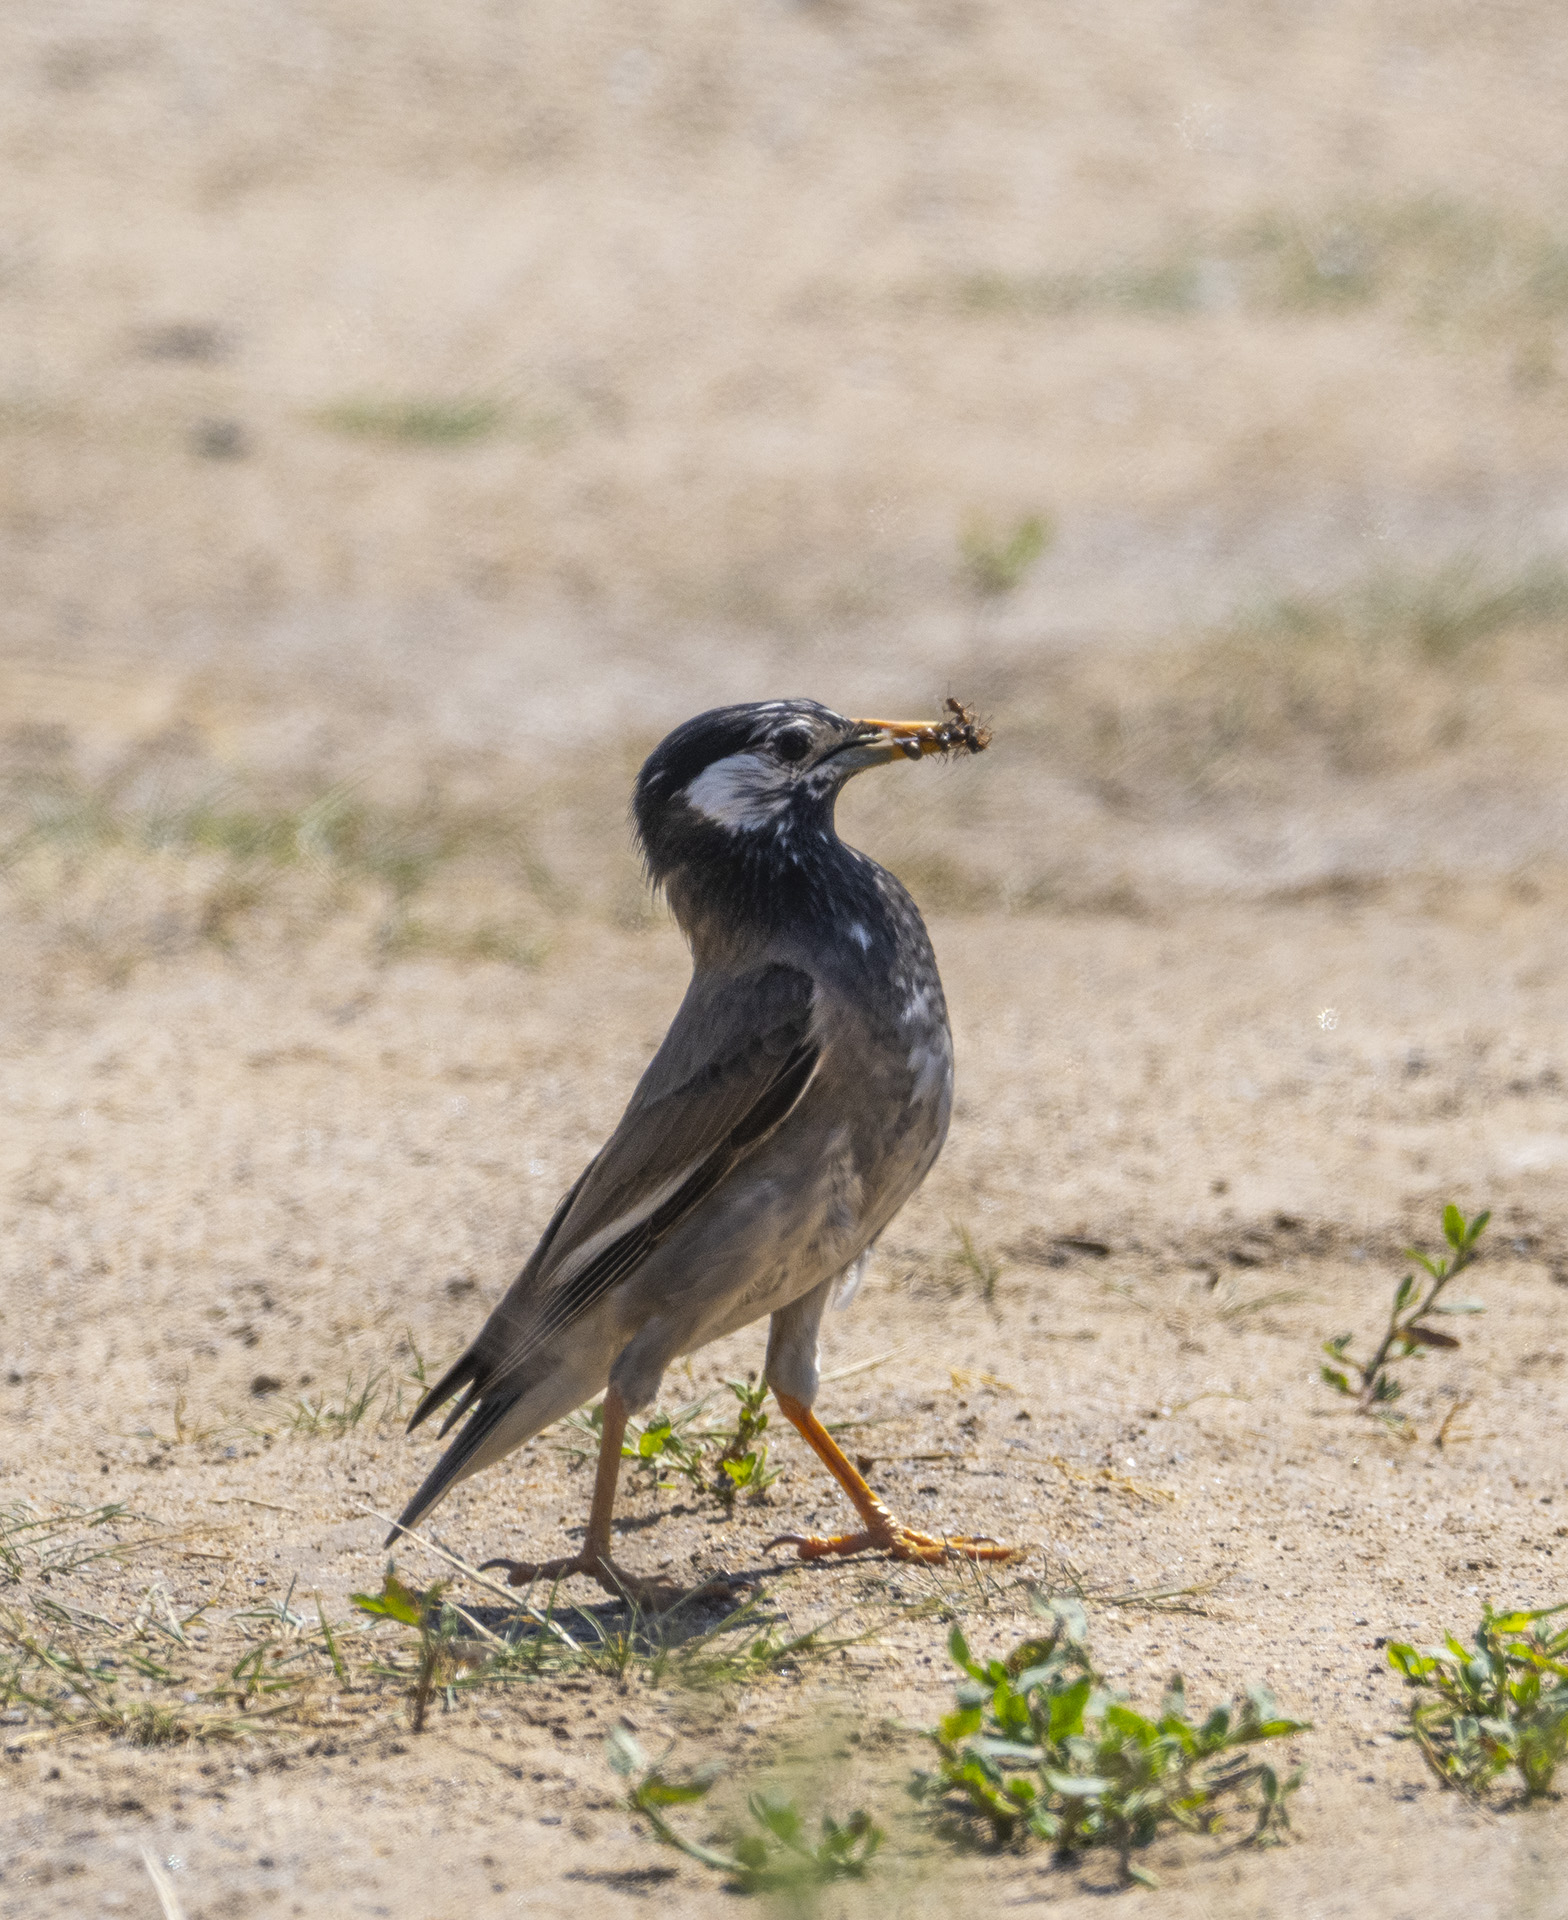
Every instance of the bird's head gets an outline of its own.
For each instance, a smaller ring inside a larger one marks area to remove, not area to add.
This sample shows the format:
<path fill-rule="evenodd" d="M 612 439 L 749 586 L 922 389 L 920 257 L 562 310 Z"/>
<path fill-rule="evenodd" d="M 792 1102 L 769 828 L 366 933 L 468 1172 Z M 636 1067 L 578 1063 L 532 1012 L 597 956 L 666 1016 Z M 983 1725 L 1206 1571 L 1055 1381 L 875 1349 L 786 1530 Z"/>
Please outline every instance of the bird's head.
<path fill-rule="evenodd" d="M 871 766 L 958 750 L 982 751 L 991 737 L 958 702 L 949 700 L 946 719 L 930 722 L 848 719 L 816 702 L 800 699 L 731 706 L 700 714 L 673 731 L 646 760 L 636 785 L 632 806 L 638 835 L 654 883 L 667 887 L 679 916 L 683 902 L 733 887 L 736 872 L 779 880 L 826 857 L 834 843 L 833 812 L 838 793 L 852 776 Z"/>

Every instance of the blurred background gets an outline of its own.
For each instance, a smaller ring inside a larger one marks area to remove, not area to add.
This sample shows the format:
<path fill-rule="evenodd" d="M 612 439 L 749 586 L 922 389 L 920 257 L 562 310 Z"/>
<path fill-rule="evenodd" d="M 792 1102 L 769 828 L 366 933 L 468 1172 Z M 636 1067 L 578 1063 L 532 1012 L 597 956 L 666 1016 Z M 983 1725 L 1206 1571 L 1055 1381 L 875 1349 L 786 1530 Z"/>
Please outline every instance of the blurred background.
<path fill-rule="evenodd" d="M 930 712 L 948 691 L 981 703 L 998 732 L 985 777 L 896 783 L 850 798 L 846 819 L 942 910 L 1149 912 L 1165 901 L 1488 871 L 1547 886 L 1562 846 L 1568 580 L 1568 33 L 1555 6 L 1131 4 L 1115 9 L 983 0 L 538 7 L 63 0 L 0 21 L 0 726 L 8 949 L 112 981 L 145 959 L 358 914 L 372 950 L 527 963 L 561 913 L 643 915 L 623 810 L 636 761 L 667 725 L 715 700 L 804 692 L 850 710 Z"/>

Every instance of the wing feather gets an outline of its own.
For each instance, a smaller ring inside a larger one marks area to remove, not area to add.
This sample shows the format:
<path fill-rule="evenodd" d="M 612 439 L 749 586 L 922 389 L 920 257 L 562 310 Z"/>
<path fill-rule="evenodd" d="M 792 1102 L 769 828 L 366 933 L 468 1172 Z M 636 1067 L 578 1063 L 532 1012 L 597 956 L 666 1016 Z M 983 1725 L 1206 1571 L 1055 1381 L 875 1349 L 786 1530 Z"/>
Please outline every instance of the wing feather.
<path fill-rule="evenodd" d="M 422 1400 L 410 1424 L 412 1429 L 454 1394 L 461 1393 L 441 1432 L 467 1416 L 466 1423 L 408 1505 L 387 1541 L 413 1525 L 443 1497 L 530 1386 L 529 1358 L 605 1296 L 701 1205 L 795 1107 L 816 1071 L 822 1049 L 811 1031 L 815 988 L 809 974 L 776 965 L 718 984 L 696 980 L 613 1136 L 559 1205 L 533 1254 L 472 1345 Z"/>
<path fill-rule="evenodd" d="M 410 1428 L 461 1389 L 467 1389 L 447 1425 L 490 1395 L 534 1350 L 586 1312 L 672 1233 L 800 1099 L 816 1068 L 820 1049 L 811 1035 L 814 982 L 800 969 L 778 964 L 718 983 L 696 979 L 614 1134 L 558 1207 L 533 1254 L 471 1347 L 420 1403 Z"/>

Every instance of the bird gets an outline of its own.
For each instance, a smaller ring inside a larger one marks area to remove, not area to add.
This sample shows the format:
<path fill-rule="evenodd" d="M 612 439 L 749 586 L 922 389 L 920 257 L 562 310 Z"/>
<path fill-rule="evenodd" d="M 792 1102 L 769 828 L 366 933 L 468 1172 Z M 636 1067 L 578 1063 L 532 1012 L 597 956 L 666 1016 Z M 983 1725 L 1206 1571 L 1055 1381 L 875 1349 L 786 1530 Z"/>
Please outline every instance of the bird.
<path fill-rule="evenodd" d="M 768 1316 L 764 1377 L 778 1405 L 854 1505 L 860 1525 L 843 1535 L 784 1534 L 768 1544 L 810 1560 L 877 1549 L 903 1561 L 1008 1560 L 1015 1550 L 987 1537 L 932 1535 L 904 1525 L 880 1500 L 816 1416 L 819 1324 L 831 1297 L 853 1286 L 870 1248 L 929 1172 L 949 1131 L 954 1059 L 947 1008 L 929 936 L 913 899 L 896 877 L 837 836 L 834 804 L 849 778 L 880 764 L 987 747 L 991 734 L 955 699 L 938 722 L 849 719 L 810 699 L 779 699 L 714 708 L 678 725 L 647 758 L 635 782 L 631 816 L 648 878 L 664 895 L 693 955 L 689 988 L 613 1134 L 561 1200 L 526 1264 L 465 1352 L 420 1400 L 408 1431 L 455 1397 L 440 1433 L 462 1427 L 387 1536 L 391 1546 L 459 1483 L 603 1392 L 600 1450 L 585 1540 L 579 1553 L 546 1561 L 491 1559 L 513 1585 L 585 1574 L 614 1595 L 657 1611 L 680 1598 L 680 1589 L 620 1566 L 611 1556 L 611 1519 L 627 1421 L 654 1402 L 665 1369 L 680 1356 Z"/>

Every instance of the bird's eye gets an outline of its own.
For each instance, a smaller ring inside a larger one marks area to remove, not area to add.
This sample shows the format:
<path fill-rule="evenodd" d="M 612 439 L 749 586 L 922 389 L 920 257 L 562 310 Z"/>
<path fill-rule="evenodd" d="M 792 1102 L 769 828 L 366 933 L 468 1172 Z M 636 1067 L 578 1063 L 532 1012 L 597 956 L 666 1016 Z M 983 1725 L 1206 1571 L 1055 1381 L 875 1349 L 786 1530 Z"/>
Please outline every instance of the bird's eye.
<path fill-rule="evenodd" d="M 811 736 L 802 729 L 790 729 L 779 735 L 774 742 L 774 749 L 779 758 L 790 763 L 800 762 L 810 750 Z"/>

